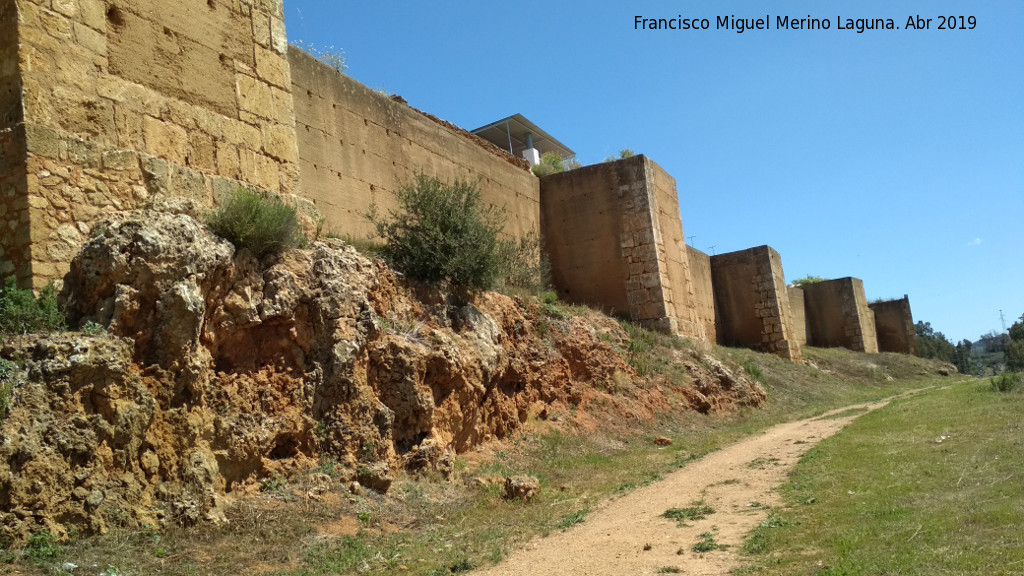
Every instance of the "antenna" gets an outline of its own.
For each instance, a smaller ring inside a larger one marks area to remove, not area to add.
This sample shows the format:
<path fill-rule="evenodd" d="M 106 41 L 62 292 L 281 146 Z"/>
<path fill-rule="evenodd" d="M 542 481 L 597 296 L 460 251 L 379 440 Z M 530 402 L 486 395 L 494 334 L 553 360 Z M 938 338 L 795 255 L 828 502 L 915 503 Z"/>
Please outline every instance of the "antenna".
<path fill-rule="evenodd" d="M 689 237 L 688 235 L 690 247 L 694 245 L 694 238 L 696 238 L 695 234 L 690 236 Z"/>
<path fill-rule="evenodd" d="M 1007 332 L 1007 329 L 1004 315 L 1003 310 L 1000 310 L 1000 318 L 1003 332 Z"/>
<path fill-rule="evenodd" d="M 712 251 L 712 255 L 713 255 L 717 254 L 715 252 L 716 245 L 712 245 L 711 247 L 710 245 L 710 250 Z"/>

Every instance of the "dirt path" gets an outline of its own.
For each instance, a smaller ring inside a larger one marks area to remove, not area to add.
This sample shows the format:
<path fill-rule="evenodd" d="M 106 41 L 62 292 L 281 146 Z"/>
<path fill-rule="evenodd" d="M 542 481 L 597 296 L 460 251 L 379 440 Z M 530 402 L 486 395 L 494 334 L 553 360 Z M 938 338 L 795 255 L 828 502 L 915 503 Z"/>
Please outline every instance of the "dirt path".
<path fill-rule="evenodd" d="M 472 573 L 477 576 L 653 575 L 674 568 L 687 575 L 725 575 L 739 564 L 743 537 L 769 516 L 765 507 L 782 505 L 778 490 L 799 458 L 820 441 L 838 432 L 857 417 L 886 405 L 891 400 L 846 407 L 815 418 L 775 426 L 757 436 L 715 452 L 669 475 L 663 480 L 608 503 L 570 530 L 534 540 L 498 566 Z M 688 507 L 701 501 L 716 511 L 702 520 L 688 521 L 686 528 L 661 516 L 667 509 Z M 729 548 L 698 554 L 691 549 L 706 531 L 712 533 L 716 542 Z"/>

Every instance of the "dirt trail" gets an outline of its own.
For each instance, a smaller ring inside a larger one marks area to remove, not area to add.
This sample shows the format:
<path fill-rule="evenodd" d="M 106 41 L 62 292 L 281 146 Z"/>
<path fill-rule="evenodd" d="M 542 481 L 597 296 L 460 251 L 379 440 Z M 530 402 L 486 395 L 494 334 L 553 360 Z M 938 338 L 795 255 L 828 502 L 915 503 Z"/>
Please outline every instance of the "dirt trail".
<path fill-rule="evenodd" d="M 879 402 L 846 407 L 814 418 L 775 426 L 757 436 L 715 452 L 669 475 L 663 480 L 608 503 L 587 517 L 583 523 L 567 531 L 531 541 L 525 548 L 514 553 L 503 563 L 490 569 L 473 572 L 474 576 L 550 576 L 653 575 L 666 568 L 677 568 L 682 575 L 725 575 L 739 564 L 743 537 L 769 516 L 767 507 L 782 504 L 778 490 L 799 458 L 820 441 L 836 433 L 858 417 L 888 404 L 891 398 Z M 669 508 L 686 508 L 700 501 L 716 510 L 703 520 L 687 521 L 688 527 L 679 527 L 676 521 L 660 517 Z M 701 554 L 691 551 L 704 532 L 712 532 L 716 542 L 729 547 Z"/>

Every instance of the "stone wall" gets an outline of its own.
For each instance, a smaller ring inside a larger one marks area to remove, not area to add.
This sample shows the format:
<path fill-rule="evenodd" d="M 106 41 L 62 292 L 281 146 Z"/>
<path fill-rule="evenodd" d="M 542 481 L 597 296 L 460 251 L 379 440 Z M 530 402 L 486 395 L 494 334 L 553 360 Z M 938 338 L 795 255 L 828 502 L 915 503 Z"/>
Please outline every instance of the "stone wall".
<path fill-rule="evenodd" d="M 541 178 L 541 223 L 551 262 L 553 282 L 563 298 L 627 316 L 649 327 L 700 340 L 708 338 L 698 317 L 686 248 L 684 243 L 674 179 L 644 155 L 632 158 L 599 164 Z"/>
<path fill-rule="evenodd" d="M 807 336 L 807 329 L 805 309 L 805 296 L 802 288 L 797 286 L 789 286 L 787 290 L 793 322 L 792 326 L 795 340 L 802 346 L 808 345 Z"/>
<path fill-rule="evenodd" d="M 243 184 L 286 194 L 295 193 L 298 177 L 293 108 L 281 1 L 183 0 L 168 3 L 161 0 L 16 0 L 19 41 L 17 75 L 23 90 L 20 131 L 24 150 L 24 191 L 28 214 L 28 226 L 9 213 L 3 218 L 28 237 L 26 246 L 5 246 L 0 268 L 15 268 L 19 278 L 31 278 L 36 286 L 61 277 L 100 214 L 183 198 L 193 207 L 214 205 L 217 194 Z M 9 49 L 0 42 L 0 78 L 7 78 Z M 5 2 L 0 22 L 8 20 L 11 4 Z M 27 262 L 20 253 L 29 250 Z"/>
<path fill-rule="evenodd" d="M 20 78 L 18 64 L 18 25 L 16 5 L 12 2 L 6 1 L 0 4 L 0 130 L 21 121 Z"/>
<path fill-rule="evenodd" d="M 710 256 L 688 245 L 687 252 L 693 284 L 695 291 L 695 301 L 699 319 L 703 325 L 707 340 L 711 342 L 717 342 L 716 315 Z"/>
<path fill-rule="evenodd" d="M 822 347 L 844 347 L 854 351 L 877 353 L 878 347 L 874 319 L 874 314 L 868 306 L 862 280 L 848 277 L 803 285 L 807 322 L 807 338 L 809 346 Z"/>
<path fill-rule="evenodd" d="M 383 213 L 396 207 L 393 191 L 420 173 L 449 182 L 460 180 L 478 184 L 484 203 L 506 208 L 508 220 L 506 231 L 518 238 L 529 232 L 539 233 L 539 183 L 526 163 L 452 125 L 440 121 L 368 88 L 299 50 L 292 48 L 289 53 L 295 103 L 302 191 L 326 218 L 331 232 L 366 237 L 374 231 L 364 216 L 372 203 Z"/>
<path fill-rule="evenodd" d="M 801 348 L 794 335 L 792 318 L 780 254 L 768 246 L 760 247 L 714 256 L 710 260 L 716 307 L 718 343 L 727 346 L 739 346 L 772 353 L 796 361 L 801 361 Z"/>
<path fill-rule="evenodd" d="M 909 354 L 919 357 L 920 353 L 917 342 L 915 326 L 910 305 L 909 298 L 906 294 L 902 299 L 870 303 L 869 308 L 873 310 L 879 351 Z"/>
<path fill-rule="evenodd" d="M 28 234 L 27 184 L 25 162 L 26 157 L 24 128 L 20 123 L 22 114 L 21 101 L 21 87 L 18 63 L 18 26 L 16 5 L 12 2 L 0 3 L 0 279 L 17 273 L 19 283 L 26 285 L 31 281 L 30 248 Z"/>

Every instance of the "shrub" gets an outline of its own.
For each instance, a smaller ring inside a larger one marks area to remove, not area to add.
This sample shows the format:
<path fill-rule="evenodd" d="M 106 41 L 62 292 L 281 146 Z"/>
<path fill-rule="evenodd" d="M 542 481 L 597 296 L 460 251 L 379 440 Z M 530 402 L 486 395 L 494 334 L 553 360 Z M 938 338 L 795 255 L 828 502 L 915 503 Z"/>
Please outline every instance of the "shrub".
<path fill-rule="evenodd" d="M 1024 382 L 1024 373 L 1016 372 L 1005 372 L 1000 375 L 995 377 L 990 381 L 993 391 L 1006 393 L 1011 392 Z"/>
<path fill-rule="evenodd" d="M 433 283 L 448 280 L 454 287 L 475 290 L 489 290 L 500 280 L 507 265 L 504 260 L 512 249 L 503 246 L 498 236 L 505 222 L 504 211 L 480 204 L 480 193 L 474 185 L 458 180 L 449 185 L 421 174 L 410 184 L 401 187 L 395 192 L 401 211 L 390 211 L 386 220 L 378 217 L 375 205 L 367 215 L 386 244 L 381 249 L 381 256 L 410 279 Z"/>
<path fill-rule="evenodd" d="M 618 155 L 609 155 L 602 161 L 606 163 L 611 162 L 623 159 L 627 159 L 636 156 L 636 153 L 632 149 L 628 148 L 624 148 L 619 151 Z"/>
<path fill-rule="evenodd" d="M 26 556 L 38 562 L 49 560 L 63 555 L 63 547 L 59 545 L 58 541 L 55 535 L 48 531 L 31 534 L 24 552 Z"/>
<path fill-rule="evenodd" d="M 239 187 L 220 208 L 210 214 L 206 223 L 214 233 L 228 240 L 239 249 L 246 248 L 258 258 L 273 254 L 277 254 L 303 245 L 306 240 L 298 221 L 296 209 L 280 199 Z"/>
<path fill-rule="evenodd" d="M 1024 340 L 1015 340 L 1006 344 L 1004 352 L 1005 361 L 1008 369 L 1012 371 L 1024 371 Z"/>
<path fill-rule="evenodd" d="M 808 275 L 804 277 L 793 281 L 792 284 L 794 286 L 803 286 L 818 283 L 825 281 L 825 279 L 819 276 Z"/>
<path fill-rule="evenodd" d="M 513 240 L 503 240 L 499 242 L 498 252 L 501 268 L 500 284 L 507 288 L 521 289 L 535 294 L 544 291 L 550 283 L 550 263 L 544 254 L 539 236 L 532 231 L 517 241 Z"/>
<path fill-rule="evenodd" d="M 549 152 L 542 155 L 540 164 L 533 166 L 531 169 L 536 176 L 540 177 L 572 170 L 581 167 L 580 162 L 573 157 L 563 159 L 558 153 Z"/>
<path fill-rule="evenodd" d="M 64 326 L 63 313 L 58 303 L 56 290 L 52 282 L 43 288 L 36 297 L 31 290 L 17 288 L 16 280 L 12 277 L 7 279 L 3 288 L 0 292 L 0 332 L 12 334 L 38 333 L 62 330 Z"/>

